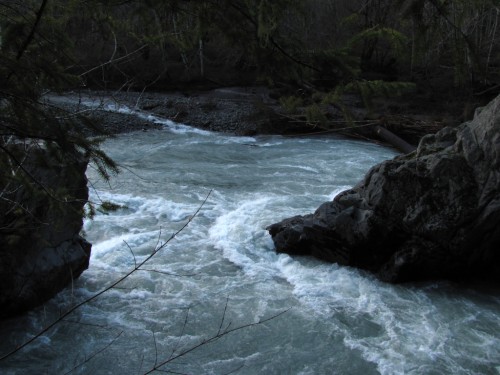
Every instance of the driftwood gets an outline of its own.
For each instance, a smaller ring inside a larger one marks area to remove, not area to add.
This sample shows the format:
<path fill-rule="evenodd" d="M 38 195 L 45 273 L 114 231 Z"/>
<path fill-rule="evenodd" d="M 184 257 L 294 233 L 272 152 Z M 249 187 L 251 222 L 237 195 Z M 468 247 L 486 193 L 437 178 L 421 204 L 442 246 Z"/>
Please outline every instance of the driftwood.
<path fill-rule="evenodd" d="M 375 127 L 375 131 L 378 136 L 397 149 L 406 154 L 415 151 L 416 147 L 408 143 L 404 140 L 395 134 L 383 127 L 379 125 Z"/>

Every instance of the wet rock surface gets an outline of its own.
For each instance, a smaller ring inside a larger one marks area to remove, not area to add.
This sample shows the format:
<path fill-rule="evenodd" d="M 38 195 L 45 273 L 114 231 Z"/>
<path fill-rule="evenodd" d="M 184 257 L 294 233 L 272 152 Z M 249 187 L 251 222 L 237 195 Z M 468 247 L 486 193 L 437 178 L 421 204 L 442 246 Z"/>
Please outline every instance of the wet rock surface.
<path fill-rule="evenodd" d="M 41 149 L 32 152 L 25 162 L 25 167 L 32 177 L 32 183 L 18 186 L 9 186 L 2 198 L 9 199 L 14 198 L 18 205 L 13 208 L 2 207 L 3 216 L 0 221 L 0 319 L 19 314 L 39 305 L 51 298 L 75 279 L 88 267 L 91 249 L 91 244 L 79 235 L 83 224 L 83 207 L 88 198 L 87 180 L 85 174 L 88 160 L 76 152 L 72 160 L 60 161 L 48 155 L 48 151 Z M 40 190 L 41 185 L 48 191 L 58 191 L 59 195 L 67 197 L 67 202 L 62 202 L 55 198 L 50 198 Z"/>
<path fill-rule="evenodd" d="M 424 136 L 415 152 L 382 163 L 372 168 L 357 186 L 338 195 L 333 201 L 324 203 L 313 214 L 286 219 L 268 227 L 278 252 L 314 256 L 325 260 L 372 271 L 385 281 L 394 282 L 448 278 L 453 279 L 482 278 L 500 281 L 500 96 L 485 107 L 478 110 L 473 120 L 456 128 L 446 128 L 434 135 Z"/>

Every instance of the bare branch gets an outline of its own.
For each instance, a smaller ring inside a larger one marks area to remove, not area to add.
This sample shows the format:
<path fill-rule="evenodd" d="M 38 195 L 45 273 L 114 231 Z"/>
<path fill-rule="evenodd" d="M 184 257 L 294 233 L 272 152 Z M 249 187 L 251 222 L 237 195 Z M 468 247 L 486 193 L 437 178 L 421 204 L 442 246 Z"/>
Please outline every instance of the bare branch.
<path fill-rule="evenodd" d="M 232 329 L 227 329 L 212 336 L 208 338 L 204 339 L 200 342 L 184 350 L 178 354 L 158 364 L 154 364 L 156 365 L 148 371 L 142 374 L 145 375 L 150 374 L 156 371 L 166 372 L 164 370 L 162 371 L 161 367 L 165 366 L 173 361 L 186 355 L 196 350 L 201 347 L 217 341 L 226 336 L 232 333 L 245 329 L 261 325 L 272 320 L 277 318 L 290 310 L 290 308 L 268 318 L 264 319 L 254 323 L 243 324 Z"/>
<path fill-rule="evenodd" d="M 70 370 L 67 372 L 63 375 L 67 375 L 73 372 L 80 367 L 89 362 L 95 357 L 100 354 L 106 350 L 117 341 L 119 337 L 123 334 L 123 331 L 120 331 L 118 335 L 110 342 L 104 347 L 101 349 L 93 353 L 92 355 L 87 358 L 82 362 L 75 366 Z"/>
<path fill-rule="evenodd" d="M 114 60 L 111 59 L 104 63 L 100 65 L 96 66 L 89 70 L 80 74 L 79 77 L 82 77 L 96 70 L 104 67 L 110 64 L 118 62 L 126 59 L 132 55 L 139 52 L 148 46 L 146 43 L 145 45 L 143 45 L 137 49 L 121 57 Z"/>
<path fill-rule="evenodd" d="M 178 274 L 164 271 L 152 269 L 145 269 L 141 268 L 137 270 L 139 271 L 143 271 L 148 272 L 157 273 L 170 276 L 181 277 L 191 277 L 199 275 L 199 273 L 187 274 Z"/>
<path fill-rule="evenodd" d="M 179 346 L 181 338 L 184 336 L 184 333 L 188 323 L 188 319 L 190 310 L 189 307 L 186 312 L 186 313 L 183 325 L 181 330 L 181 334 L 180 334 L 176 344 L 173 349 L 170 355 L 169 359 L 173 358 L 175 353 L 177 350 Z"/>
<path fill-rule="evenodd" d="M 133 250 L 128 243 L 124 240 L 123 241 L 127 247 L 130 251 L 133 257 L 134 261 L 134 269 L 137 269 L 137 263 L 135 253 L 134 254 Z"/>
<path fill-rule="evenodd" d="M 48 325 L 22 344 L 0 357 L 0 361 L 7 359 L 38 339 L 46 333 L 72 313 L 81 307 L 89 303 L 115 287 L 136 272 L 159 252 L 166 247 L 168 243 L 172 240 L 188 226 L 191 221 L 195 218 L 207 201 L 213 190 L 210 190 L 206 197 L 195 212 L 181 228 L 172 234 L 170 238 L 159 246 L 157 245 L 151 254 L 142 261 L 135 267 L 110 285 L 99 292 L 77 304 L 65 312 L 60 314 L 60 317 Z"/>
<path fill-rule="evenodd" d="M 219 328 L 217 334 L 220 334 L 225 318 L 227 310 L 228 303 L 229 301 L 229 297 L 227 297 L 224 309 L 221 320 Z"/>
<path fill-rule="evenodd" d="M 96 324 L 82 322 L 65 319 L 63 321 L 66 323 L 74 324 L 78 325 L 94 327 L 104 329 L 112 329 L 112 328 L 106 325 L 102 325 Z"/>
<path fill-rule="evenodd" d="M 154 342 L 155 354 L 155 366 L 157 365 L 158 361 L 158 350 L 156 338 L 155 333 L 153 330 L 152 333 Z"/>

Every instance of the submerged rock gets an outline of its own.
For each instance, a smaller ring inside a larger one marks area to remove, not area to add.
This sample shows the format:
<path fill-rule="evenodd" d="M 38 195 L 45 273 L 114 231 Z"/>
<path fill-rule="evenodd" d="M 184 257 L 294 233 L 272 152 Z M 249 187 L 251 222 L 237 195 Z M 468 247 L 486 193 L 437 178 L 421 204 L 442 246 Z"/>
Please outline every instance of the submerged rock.
<path fill-rule="evenodd" d="M 386 281 L 395 282 L 443 278 L 460 279 L 476 277 L 500 281 L 500 96 L 485 107 L 479 110 L 473 120 L 456 128 L 446 128 L 434 135 L 424 136 L 415 152 L 384 162 L 372 168 L 357 186 L 338 195 L 333 201 L 324 203 L 313 214 L 286 219 L 267 228 L 273 239 L 277 252 L 314 256 L 329 261 L 370 270 Z"/>
<path fill-rule="evenodd" d="M 31 152 L 25 161 L 25 168 L 31 175 L 30 184 L 8 186 L 4 189 L 5 195 L 0 208 L 4 214 L 0 221 L 0 318 L 16 315 L 41 304 L 55 295 L 83 272 L 88 266 L 92 246 L 79 235 L 83 224 L 83 208 L 88 198 L 87 179 L 85 173 L 88 160 L 76 152 L 72 160 L 58 160 L 47 151 L 39 149 Z M 67 203 L 59 200 L 48 196 L 47 191 L 56 192 L 58 197 L 67 197 Z M 20 203 L 15 207 L 6 204 L 9 200 Z"/>

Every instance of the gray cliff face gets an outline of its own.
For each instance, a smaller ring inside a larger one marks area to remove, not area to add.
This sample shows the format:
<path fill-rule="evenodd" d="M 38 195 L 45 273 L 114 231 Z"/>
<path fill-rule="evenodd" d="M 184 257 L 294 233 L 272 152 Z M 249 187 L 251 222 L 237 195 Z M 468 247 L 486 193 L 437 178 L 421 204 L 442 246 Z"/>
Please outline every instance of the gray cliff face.
<path fill-rule="evenodd" d="M 386 281 L 397 282 L 428 279 L 477 277 L 500 280 L 500 96 L 476 113 L 475 119 L 456 128 L 446 128 L 436 134 L 424 137 L 415 152 L 382 163 L 372 168 L 358 185 L 319 207 L 314 214 L 289 218 L 268 227 L 278 252 L 294 254 L 311 255 L 329 261 L 370 270 Z"/>
<path fill-rule="evenodd" d="M 88 266 L 92 246 L 79 235 L 83 224 L 83 207 L 88 198 L 87 180 L 85 175 L 87 160 L 77 153 L 72 160 L 58 161 L 45 150 L 36 150 L 26 159 L 25 166 L 37 182 L 31 182 L 31 187 L 10 187 L 9 191 L 15 195 L 15 201 L 22 203 L 23 208 L 17 210 L 10 207 L 1 207 L 6 214 L 0 220 L 0 318 L 12 316 L 28 310 L 48 300 L 69 284 L 71 280 L 78 277 Z M 49 197 L 40 189 L 40 185 L 67 198 L 68 203 L 59 202 Z"/>

